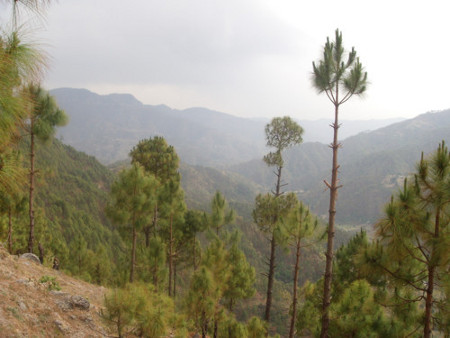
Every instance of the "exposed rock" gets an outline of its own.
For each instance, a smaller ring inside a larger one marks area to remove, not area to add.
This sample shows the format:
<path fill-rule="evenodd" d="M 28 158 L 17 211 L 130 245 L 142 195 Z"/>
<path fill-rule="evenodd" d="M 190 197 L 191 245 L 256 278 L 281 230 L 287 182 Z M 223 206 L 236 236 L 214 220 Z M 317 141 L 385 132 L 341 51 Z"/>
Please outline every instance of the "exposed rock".
<path fill-rule="evenodd" d="M 73 309 L 73 305 L 66 299 L 61 299 L 63 300 L 56 300 L 55 302 L 61 310 L 66 311 L 72 310 Z"/>
<path fill-rule="evenodd" d="M 49 293 L 55 296 L 62 298 L 68 297 L 71 295 L 68 293 L 56 290 L 51 290 Z"/>
<path fill-rule="evenodd" d="M 56 312 L 54 315 L 54 323 L 58 328 L 61 332 L 66 333 L 70 332 L 69 331 L 69 327 L 67 323 L 63 320 L 61 318 Z"/>
<path fill-rule="evenodd" d="M 75 295 L 71 297 L 70 301 L 73 306 L 79 308 L 83 310 L 89 310 L 90 306 L 90 304 L 88 300 L 83 297 L 79 295 Z"/>
<path fill-rule="evenodd" d="M 23 311 L 27 310 L 27 307 L 23 301 L 18 301 L 17 303 L 20 309 Z"/>
<path fill-rule="evenodd" d="M 73 309 L 74 308 L 78 308 L 84 310 L 89 310 L 90 306 L 90 305 L 89 301 L 85 298 L 79 295 L 76 295 L 72 296 L 69 294 L 64 292 L 58 291 L 50 291 L 50 293 L 58 298 L 55 302 L 58 306 L 60 308 L 64 311 L 68 311 Z"/>
<path fill-rule="evenodd" d="M 20 258 L 26 259 L 28 260 L 36 263 L 41 264 L 40 260 L 39 259 L 35 254 L 31 253 L 25 253 L 21 255 Z"/>
<path fill-rule="evenodd" d="M 31 281 L 28 279 L 19 279 L 15 281 L 17 282 L 15 283 L 23 284 L 27 284 Z"/>

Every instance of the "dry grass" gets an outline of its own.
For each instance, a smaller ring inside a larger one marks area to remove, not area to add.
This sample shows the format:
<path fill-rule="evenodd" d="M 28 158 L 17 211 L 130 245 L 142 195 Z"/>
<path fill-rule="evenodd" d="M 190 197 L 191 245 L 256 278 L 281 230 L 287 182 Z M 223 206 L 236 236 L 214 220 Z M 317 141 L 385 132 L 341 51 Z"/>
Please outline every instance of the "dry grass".
<path fill-rule="evenodd" d="M 105 337 L 111 332 L 102 321 L 99 312 L 102 305 L 104 295 L 107 289 L 67 276 L 61 272 L 53 270 L 23 258 L 9 255 L 4 248 L 0 247 L 0 337 Z M 62 300 L 75 295 L 82 296 L 90 302 L 89 311 L 77 308 L 68 309 L 61 306 Z M 42 276 L 54 277 L 56 282 L 61 288 L 60 294 L 48 290 L 50 283 L 40 283 Z"/>

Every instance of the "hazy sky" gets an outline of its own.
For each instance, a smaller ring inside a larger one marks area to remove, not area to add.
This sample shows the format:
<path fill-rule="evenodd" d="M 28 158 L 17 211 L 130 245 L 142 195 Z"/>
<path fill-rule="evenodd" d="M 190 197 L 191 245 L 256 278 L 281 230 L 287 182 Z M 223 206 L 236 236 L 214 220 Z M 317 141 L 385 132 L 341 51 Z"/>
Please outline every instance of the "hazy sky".
<path fill-rule="evenodd" d="M 289 115 L 301 119 L 317 119 L 332 116 L 333 108 L 326 96 L 317 94 L 311 85 L 312 60 L 319 60 L 327 36 L 333 37 L 336 28 L 342 29 L 345 48 L 355 47 L 362 63 L 369 75 L 370 86 L 364 99 L 354 98 L 341 107 L 342 119 L 362 119 L 396 117 L 412 117 L 428 111 L 450 108 L 450 29 L 448 23 L 450 1 L 381 0 L 375 1 L 221 0 L 129 0 L 60 0 L 51 4 L 44 29 L 35 29 L 35 38 L 42 42 L 52 58 L 45 83 L 48 88 L 65 87 L 81 87 L 103 94 L 116 92 L 133 94 L 141 101 L 148 104 L 164 104 L 179 109 L 200 106 L 236 115 L 249 117 Z"/>

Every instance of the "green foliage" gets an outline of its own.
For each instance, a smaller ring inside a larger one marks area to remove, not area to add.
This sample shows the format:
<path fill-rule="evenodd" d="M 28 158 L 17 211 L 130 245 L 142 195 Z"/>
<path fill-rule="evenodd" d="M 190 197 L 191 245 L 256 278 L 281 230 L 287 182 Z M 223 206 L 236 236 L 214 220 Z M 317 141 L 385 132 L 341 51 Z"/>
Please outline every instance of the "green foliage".
<path fill-rule="evenodd" d="M 443 142 L 429 159 L 422 158 L 417 167 L 417 171 L 412 184 L 405 179 L 403 188 L 391 201 L 385 208 L 385 215 L 375 226 L 379 242 L 376 243 L 365 252 L 364 259 L 368 266 L 379 272 L 395 287 L 393 294 L 398 300 L 409 303 L 425 300 L 425 308 L 423 324 L 423 336 L 430 337 L 432 330 L 449 330 L 445 326 L 441 327 L 431 319 L 433 311 L 442 318 L 441 322 L 448 323 L 448 311 L 440 305 L 447 303 L 446 294 L 439 292 L 439 285 L 445 290 L 445 284 L 449 281 L 444 277 L 448 272 L 450 264 L 448 249 L 450 232 L 448 212 L 450 207 L 450 153 Z M 406 288 L 403 294 L 398 291 L 399 287 Z M 416 293 L 426 294 L 426 298 Z"/>
<path fill-rule="evenodd" d="M 208 332 L 208 327 L 211 323 L 215 314 L 215 309 L 220 297 L 220 290 L 216 285 L 213 274 L 206 266 L 201 266 L 194 274 L 192 277 L 188 294 L 185 301 L 187 317 L 193 321 L 195 328 L 205 334 Z"/>
<path fill-rule="evenodd" d="M 162 238 L 158 236 L 150 238 L 149 247 L 141 248 L 143 257 L 143 271 L 139 274 L 145 278 L 146 280 L 145 276 L 149 273 L 149 278 L 152 282 L 156 290 L 158 290 L 160 284 L 163 284 L 165 281 L 167 276 L 166 261 L 167 251 L 166 246 Z"/>
<path fill-rule="evenodd" d="M 60 291 L 61 289 L 60 285 L 59 284 L 56 280 L 56 277 L 52 276 L 45 275 L 40 278 L 39 283 L 43 284 L 47 284 L 47 288 L 49 291 L 53 290 Z"/>
<path fill-rule="evenodd" d="M 0 153 L 2 153 L 9 144 L 12 139 L 17 135 L 18 131 L 17 127 L 19 122 L 24 116 L 28 102 L 27 97 L 23 95 L 17 95 L 18 90 L 26 83 L 31 80 L 36 79 L 43 69 L 44 63 L 43 57 L 40 51 L 30 44 L 24 43 L 22 32 L 16 30 L 8 34 L 2 33 L 0 37 L 0 85 L 1 91 L 0 110 L 3 114 L 0 114 Z"/>
<path fill-rule="evenodd" d="M 258 227 L 263 233 L 270 234 L 274 233 L 279 242 L 282 242 L 285 238 L 283 235 L 283 221 L 292 210 L 298 202 L 296 195 L 292 193 L 281 195 L 277 197 L 272 194 L 266 193 L 268 194 L 258 194 L 255 200 L 255 208 L 253 212 L 253 218 Z"/>
<path fill-rule="evenodd" d="M 107 209 L 107 213 L 110 218 L 119 225 L 128 229 L 130 227 L 140 228 L 149 222 L 151 216 L 148 211 L 151 209 L 155 202 L 155 182 L 153 178 L 144 174 L 143 168 L 140 165 L 136 164 L 129 169 L 121 172 L 111 188 L 111 201 Z"/>
<path fill-rule="evenodd" d="M 233 306 L 237 300 L 246 299 L 252 297 L 255 292 L 254 283 L 255 285 L 255 270 L 248 262 L 243 252 L 238 247 L 239 238 L 236 238 L 232 244 L 231 248 L 228 251 L 228 258 L 230 274 L 226 284 L 225 290 L 223 294 L 224 299 L 228 302 L 228 308 L 231 312 L 233 310 Z"/>
<path fill-rule="evenodd" d="M 364 280 L 357 280 L 350 284 L 339 299 L 339 302 L 334 302 L 331 307 L 331 311 L 330 336 L 337 337 L 382 337 L 395 336 L 394 332 L 389 331 L 393 328 L 387 320 L 384 314 L 383 309 L 380 305 L 375 302 L 373 291 L 368 282 Z"/>
<path fill-rule="evenodd" d="M 132 238 L 130 277 L 130 282 L 133 282 L 134 276 L 134 270 L 136 262 L 136 243 L 137 231 L 150 222 L 152 215 L 152 210 L 156 201 L 156 195 L 155 190 L 156 186 L 156 182 L 153 176 L 145 175 L 143 168 L 138 164 L 135 163 L 130 169 L 121 171 L 118 178 L 113 184 L 111 188 L 111 201 L 107 208 L 107 214 L 123 231 L 124 237 L 131 232 Z"/>
<path fill-rule="evenodd" d="M 316 283 L 306 282 L 301 289 L 300 294 L 302 298 L 302 302 L 298 312 L 296 324 L 297 333 L 300 335 L 313 336 L 317 337 L 320 332 L 320 323 L 321 309 L 323 286 L 323 278 Z"/>
<path fill-rule="evenodd" d="M 231 338 L 234 337 L 238 337 L 247 338 L 248 336 L 248 332 L 247 328 L 245 324 L 238 321 L 232 316 L 227 316 L 223 321 L 223 322 L 218 329 L 217 337 L 227 337 Z"/>
<path fill-rule="evenodd" d="M 9 34 L 1 32 L 0 37 L 0 119 L 0 191 L 7 191 L 10 193 L 16 193 L 20 191 L 23 185 L 25 173 L 21 166 L 21 162 L 14 150 L 21 133 L 20 126 L 20 122 L 26 118 L 27 109 L 30 104 L 29 98 L 24 94 L 23 87 L 30 80 L 36 79 L 42 70 L 44 64 L 42 54 L 33 46 L 24 42 L 22 32 L 15 30 Z"/>
<path fill-rule="evenodd" d="M 271 152 L 268 155 L 264 156 L 264 160 L 268 166 L 284 167 L 284 164 L 282 156 L 282 151 L 292 146 L 302 142 L 303 129 L 294 121 L 290 117 L 286 116 L 282 117 L 273 118 L 270 124 L 266 124 L 265 130 L 267 145 L 276 149 L 275 153 Z"/>
<path fill-rule="evenodd" d="M 62 126 L 66 125 L 68 121 L 68 117 L 63 110 L 59 109 L 53 97 L 46 91 L 39 86 L 35 85 L 29 85 L 26 89 L 26 95 L 28 95 L 33 103 L 33 107 L 29 113 L 28 120 L 29 118 L 29 125 L 25 128 L 29 133 L 35 135 L 40 140 L 45 142 L 50 140 L 55 135 L 55 126 Z"/>
<path fill-rule="evenodd" d="M 138 163 L 142 165 L 146 172 L 154 175 L 156 179 L 163 184 L 177 174 L 179 162 L 178 156 L 172 146 L 169 146 L 164 138 L 156 135 L 154 138 L 146 139 L 142 140 L 131 150 L 130 155 L 132 159 L 132 163 Z"/>
<path fill-rule="evenodd" d="M 214 196 L 211 203 L 211 214 L 208 218 L 208 222 L 210 227 L 216 230 L 217 236 L 219 233 L 219 231 L 224 225 L 233 223 L 235 219 L 235 214 L 233 209 L 229 209 L 227 203 L 225 199 L 219 191 L 217 191 Z"/>
<path fill-rule="evenodd" d="M 412 299 L 412 294 L 407 292 L 403 286 L 398 286 L 395 290 L 396 295 L 389 291 L 383 275 L 374 270 L 369 270 L 362 258 L 371 247 L 365 232 L 361 231 L 337 251 L 334 264 L 333 293 L 333 303 L 330 308 L 330 335 L 338 337 L 345 337 L 354 335 L 379 337 L 404 336 L 413 333 L 418 319 L 416 306 L 413 302 L 404 303 L 401 299 Z M 322 302 L 323 278 L 316 283 L 307 282 L 302 288 L 300 292 L 302 299 L 296 323 L 297 330 L 302 334 L 318 336 L 320 332 L 320 322 Z"/>
<path fill-rule="evenodd" d="M 255 317 L 252 317 L 248 320 L 247 325 L 248 338 L 262 338 L 267 336 L 267 323 L 263 321 L 259 318 L 254 316 Z"/>
<path fill-rule="evenodd" d="M 111 322 L 115 324 L 117 331 L 119 337 L 123 337 L 123 331 L 127 326 L 132 324 L 136 310 L 138 306 L 138 300 L 132 296 L 128 290 L 122 289 L 115 289 L 107 296 L 105 296 L 104 302 L 105 310 L 101 309 L 101 315 L 107 322 Z"/>
<path fill-rule="evenodd" d="M 345 291 L 353 281 L 364 278 L 368 279 L 375 284 L 376 282 L 375 278 L 371 278 L 371 274 L 365 272 L 364 268 L 359 261 L 359 256 L 367 249 L 369 242 L 365 231 L 362 230 L 351 238 L 349 242 L 338 249 L 335 256 L 336 258 L 334 264 L 333 271 L 335 278 L 333 281 L 333 292 L 337 295 Z"/>
<path fill-rule="evenodd" d="M 293 200 L 293 203 L 292 209 L 288 211 L 287 215 L 281 219 L 283 226 L 282 232 L 284 236 L 287 236 L 287 240 L 284 242 L 287 242 L 294 246 L 301 246 L 301 241 L 313 235 L 317 229 L 318 225 L 318 221 L 316 217 L 311 214 L 310 209 L 306 206 L 299 200 L 296 204 Z M 294 197 L 291 198 L 294 200 Z"/>
<path fill-rule="evenodd" d="M 335 32 L 335 40 L 331 43 L 328 37 L 323 52 L 323 56 L 317 65 L 313 61 L 313 84 L 319 93 L 325 92 L 331 101 L 337 106 L 347 101 L 353 95 L 361 95 L 366 90 L 367 84 L 367 71 L 365 73 L 354 48 L 347 54 L 347 60 L 345 60 L 345 50 L 342 41 L 342 33 L 337 29 Z M 341 97 L 337 96 L 335 90 L 340 87 L 344 87 L 345 91 Z"/>
<path fill-rule="evenodd" d="M 173 323 L 174 313 L 173 302 L 168 298 L 157 293 L 151 288 L 143 284 L 136 283 L 127 285 L 122 289 L 114 289 L 105 297 L 104 301 L 105 309 L 101 311 L 101 316 L 106 322 L 113 323 L 116 327 L 119 337 L 122 337 L 132 331 L 138 332 L 139 336 L 156 338 L 165 334 L 168 328 L 169 323 Z"/>

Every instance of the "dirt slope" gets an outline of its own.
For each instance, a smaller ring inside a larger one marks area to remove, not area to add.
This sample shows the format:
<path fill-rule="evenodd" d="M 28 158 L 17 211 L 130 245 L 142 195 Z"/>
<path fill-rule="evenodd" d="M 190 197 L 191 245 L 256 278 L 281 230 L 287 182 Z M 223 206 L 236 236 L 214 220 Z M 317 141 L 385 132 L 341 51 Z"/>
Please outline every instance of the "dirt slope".
<path fill-rule="evenodd" d="M 9 255 L 5 249 L 0 246 L 0 337 L 103 337 L 113 333 L 105 325 L 99 314 L 104 295 L 107 289 L 84 282 L 68 276 L 61 272 L 51 269 L 25 258 Z M 53 281 L 42 282 L 43 277 L 47 279 L 54 277 L 54 281 L 61 287 L 60 291 L 50 290 Z"/>

